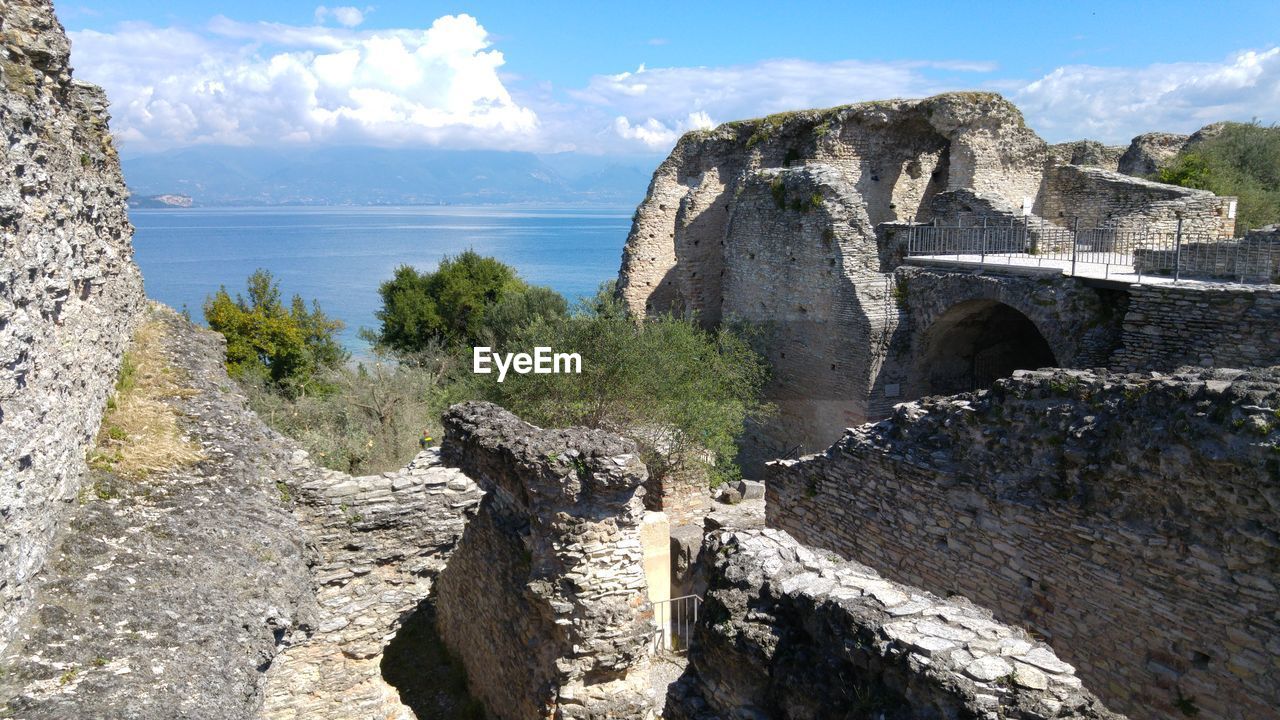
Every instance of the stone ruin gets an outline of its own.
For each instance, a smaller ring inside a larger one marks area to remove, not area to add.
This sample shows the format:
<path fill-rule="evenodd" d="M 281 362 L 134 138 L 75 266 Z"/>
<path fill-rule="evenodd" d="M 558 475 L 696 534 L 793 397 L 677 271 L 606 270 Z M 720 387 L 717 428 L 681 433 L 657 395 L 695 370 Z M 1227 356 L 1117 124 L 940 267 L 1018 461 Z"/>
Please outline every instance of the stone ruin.
<path fill-rule="evenodd" d="M 444 458 L 474 478 L 486 492 L 476 517 L 469 524 L 437 586 L 438 629 L 445 642 L 464 660 L 470 689 L 496 720 L 642 718 L 654 715 L 653 699 L 647 695 L 647 663 L 653 652 L 656 632 L 645 573 L 641 529 L 644 512 L 642 488 L 648 475 L 633 443 L 600 431 L 537 429 L 494 405 L 468 403 L 453 408 L 445 417 Z"/>
<path fill-rule="evenodd" d="M 880 717 L 889 720 L 912 718 L 1120 719 L 1086 690 L 1072 668 L 1026 631 L 994 622 L 988 612 L 959 597 L 945 600 L 921 590 L 887 581 L 870 568 L 799 544 L 784 531 L 772 530 L 722 531 L 710 535 L 701 552 L 710 577 L 704 612 L 690 655 L 690 672 L 672 688 L 667 719 Z"/>
<path fill-rule="evenodd" d="M 766 357 L 774 371 L 768 393 L 780 410 L 774 422 L 753 431 L 743 456 L 752 470 L 772 457 L 819 450 L 837 439 L 840 429 L 884 417 L 895 404 L 937 391 L 911 380 L 909 364 L 922 353 L 916 342 L 927 329 L 909 325 L 912 305 L 922 299 L 903 283 L 905 225 L 932 221 L 1007 224 L 1017 221 L 1044 228 L 1095 227 L 1173 231 L 1180 221 L 1185 232 L 1214 239 L 1232 235 L 1236 200 L 1122 174 L 1156 167 L 1193 139 L 1140 135 L 1127 151 L 1086 142 L 1050 146 L 1026 126 L 1016 106 L 990 93 L 949 93 L 921 100 L 894 100 L 780 114 L 686 134 L 656 172 L 629 234 L 619 276 L 619 293 L 633 315 L 673 312 L 695 315 L 708 325 L 742 321 L 765 332 Z M 1087 323 L 1099 342 L 1111 337 L 1125 311 L 1125 293 L 1081 286 L 1097 309 Z M 1042 367 L 1043 359 L 1012 345 L 993 359 L 996 366 Z M 1055 357 L 1049 365 L 1080 367 L 1084 357 Z M 1003 302 L 998 292 L 985 299 Z"/>
<path fill-rule="evenodd" d="M 490 405 L 464 405 L 451 411 L 445 450 L 424 452 L 401 471 L 357 478 L 321 468 L 255 416 L 224 371 L 222 340 L 162 307 L 144 307 L 125 211 L 125 192 L 100 90 L 71 79 L 66 38 L 47 0 L 11 0 L 1 5 L 0 124 L 9 148 L 0 161 L 0 368 L 0 603 L 0 716 L 54 720 L 71 717 L 378 718 L 412 719 L 411 692 L 390 680 L 422 669 L 393 652 L 432 606 L 438 632 L 466 669 L 471 689 L 494 717 L 814 718 L 839 710 L 890 717 L 1114 717 L 1096 697 L 1141 716 L 1275 717 L 1276 371 L 1207 371 L 1146 378 L 1052 373 L 1006 380 L 990 393 L 904 405 L 887 424 L 861 427 L 826 453 L 773 467 L 770 529 L 740 529 L 722 513 L 673 533 L 681 548 L 664 556 L 666 520 L 644 511 L 646 473 L 628 442 L 601 432 L 539 430 Z M 1060 320 L 1052 349 L 1138 371 L 1187 363 L 1274 365 L 1280 299 L 1274 289 L 1138 287 L 1121 299 L 1031 277 L 1015 283 L 896 266 L 893 225 L 944 214 L 993 219 L 1031 212 L 1047 221 L 1168 222 L 1177 215 L 1207 234 L 1230 230 L 1230 199 L 1131 180 L 1112 171 L 1149 172 L 1195 137 L 1140 136 L 1125 153 L 1091 143 L 1046 147 L 1002 98 L 977 92 L 776 116 L 687 135 L 656 174 L 627 244 L 621 290 L 633 311 L 689 310 L 711 323 L 735 317 L 779 322 L 771 354 L 780 387 L 809 405 L 783 405 L 783 420 L 813 440 L 885 410 L 907 323 L 952 317 L 946 299 L 1002 301 Z M 130 484 L 84 465 L 125 346 L 139 322 L 157 325 L 161 354 L 183 391 L 165 399 L 201 458 Z M 687 670 L 664 699 L 655 611 L 673 588 L 706 590 Z M 706 508 L 689 487 L 655 487 L 650 503 L 696 522 Z M 1115 321 L 1090 327 L 1089 314 L 1115 308 Z M 1116 420 L 1128 402 L 1142 422 Z"/>
<path fill-rule="evenodd" d="M 74 497 L 85 476 L 84 449 L 98 431 L 102 409 L 143 302 L 142 279 L 132 259 L 131 229 L 126 212 L 126 190 L 107 122 L 107 100 L 100 88 L 72 79 L 68 42 L 48 0 L 11 0 L 0 8 L 0 136 L 6 149 L 0 156 L 0 391 L 0 510 L 5 536 L 0 544 L 0 647 L 12 638 L 19 618 L 28 610 L 34 589 L 30 581 L 44 565 L 70 498 Z"/>
<path fill-rule="evenodd" d="M 1191 710 L 1213 718 L 1273 718 L 1280 692 L 1276 664 L 1280 654 L 1280 523 L 1280 368 L 1246 370 L 1186 369 L 1172 374 L 1058 370 L 1028 371 L 1000 381 L 989 391 L 903 404 L 885 421 L 853 428 L 827 452 L 769 466 L 767 524 L 791 533 L 798 541 L 868 563 L 886 576 L 944 595 L 959 594 L 994 612 L 998 620 L 1027 627 L 1054 647 L 1111 706 L 1141 718 L 1174 717 Z"/>

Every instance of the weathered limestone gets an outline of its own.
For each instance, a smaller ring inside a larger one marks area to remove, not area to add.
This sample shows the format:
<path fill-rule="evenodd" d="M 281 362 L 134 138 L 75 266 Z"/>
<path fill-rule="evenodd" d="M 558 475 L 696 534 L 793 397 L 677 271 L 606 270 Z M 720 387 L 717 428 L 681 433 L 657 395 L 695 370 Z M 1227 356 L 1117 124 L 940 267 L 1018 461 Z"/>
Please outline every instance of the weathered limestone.
<path fill-rule="evenodd" d="M 1051 650 L 1022 629 L 999 624 L 985 611 L 960 598 L 945 600 L 918 589 L 885 580 L 870 568 L 801 545 L 779 530 L 740 530 L 712 533 L 701 554 L 711 580 L 690 656 L 690 671 L 672 688 L 665 717 L 691 720 L 865 717 L 906 718 L 1083 718 L 1118 719 L 1083 687 L 1072 666 L 1058 659 Z"/>
<path fill-rule="evenodd" d="M 1090 140 L 1080 140 L 1052 145 L 1048 148 L 1055 159 L 1064 164 L 1099 167 L 1104 170 L 1117 171 L 1128 148 L 1121 146 L 1106 146 L 1099 142 Z"/>
<path fill-rule="evenodd" d="M 1124 316 L 1120 344 L 1110 365 L 1118 369 L 1133 372 L 1149 370 L 1172 371 L 1183 365 L 1206 367 L 1264 367 L 1280 364 L 1280 289 L 1275 285 L 1143 285 L 1130 288 L 1128 311 Z"/>
<path fill-rule="evenodd" d="M 654 701 L 645 691 L 647 667 L 656 632 L 646 584 L 641 533 L 643 484 L 648 476 L 632 442 L 600 431 L 539 429 L 488 403 L 455 405 L 445 417 L 444 459 L 467 473 L 487 492 L 437 584 L 438 629 L 446 644 L 463 659 L 471 692 L 496 720 L 527 720 L 531 718 L 650 718 Z"/>
<path fill-rule="evenodd" d="M 888 577 L 943 594 L 958 593 L 991 610 L 1004 622 L 1028 625 L 1053 646 L 1109 705 L 1140 718 L 1166 718 L 1195 708 L 1203 718 L 1272 718 L 1280 702 L 1278 677 L 1280 586 L 1280 464 L 1280 367 L 1263 370 L 1183 370 L 1173 375 L 1127 375 L 1067 370 L 1024 372 L 997 382 L 990 391 L 900 405 L 889 420 L 852 429 L 824 454 L 773 464 L 767 481 L 769 526 L 786 530 L 802 541 L 868 563 Z"/>
<path fill-rule="evenodd" d="M 1209 240 L 1231 237 L 1234 232 L 1236 199 L 1217 196 L 1207 191 L 1184 188 L 1136 178 L 1094 167 L 1059 165 L 1046 172 L 1044 188 L 1037 212 L 1044 218 L 1068 227 L 1078 221 L 1081 228 L 1114 227 L 1123 230 L 1173 234 L 1180 218 L 1184 235 Z"/>
<path fill-rule="evenodd" d="M 92 717 L 158 720 L 176 717 L 301 719 L 414 718 L 382 676 L 382 649 L 427 595 L 481 495 L 476 485 L 455 469 L 442 466 L 435 450 L 425 451 L 400 472 L 357 478 L 314 466 L 295 443 L 272 432 L 250 409 L 221 364 L 226 350 L 221 335 L 197 329 L 170 309 L 154 306 L 151 321 L 162 323 L 168 369 L 186 389 L 168 400 L 182 419 L 183 431 L 203 448 L 206 459 L 196 465 L 156 472 L 141 480 L 123 480 L 98 470 L 69 512 L 49 563 L 36 578 L 35 610 L 19 625 L 19 638 L 0 658 L 0 713 L 32 720 Z"/>
<path fill-rule="evenodd" d="M 340 720 L 357 717 L 415 720 L 412 712 L 401 703 L 397 689 L 386 683 L 382 666 L 384 649 L 413 612 L 430 596 L 434 582 L 483 496 L 476 484 L 457 469 L 443 466 L 437 449 L 427 449 L 400 471 L 356 478 L 336 471 L 317 470 L 300 450 L 291 454 L 291 478 L 284 483 L 292 506 L 317 553 L 310 570 L 315 588 L 316 610 L 312 633 L 283 650 L 265 674 L 264 720 Z"/>
<path fill-rule="evenodd" d="M 921 100 L 896 100 L 782 114 L 686 134 L 654 175 L 646 198 L 636 213 L 619 276 L 619 295 L 636 316 L 670 311 L 695 315 L 707 325 L 742 321 L 764 331 L 767 359 L 774 371 L 767 393 L 780 410 L 773 422 L 752 432 L 743 455 L 750 469 L 761 459 L 827 447 L 842 428 L 882 416 L 890 404 L 913 396 L 904 392 L 903 368 L 889 357 L 904 340 L 923 331 L 903 327 L 908 304 L 894 271 L 903 262 L 906 223 L 972 220 L 1003 224 L 1029 216 L 1049 227 L 1104 225 L 1172 230 L 1181 217 L 1185 232 L 1216 238 L 1234 228 L 1233 200 L 1199 191 L 1159 184 L 1117 173 L 1119 150 L 1085 142 L 1051 147 L 1027 128 L 1018 109 L 996 94 L 952 93 Z"/>
<path fill-rule="evenodd" d="M 282 644 L 299 639 L 314 627 L 315 605 L 311 592 L 306 538 L 273 482 L 285 480 L 289 449 L 278 446 L 229 381 L 222 365 L 224 346 L 220 335 L 196 329 L 171 310 L 157 307 L 148 314 L 164 328 L 161 341 L 170 372 L 185 389 L 167 400 L 182 419 L 184 429 L 203 449 L 205 459 L 194 465 L 155 471 L 140 479 L 122 479 L 100 470 L 90 471 L 91 486 L 71 505 L 48 562 L 31 583 L 36 589 L 32 612 L 23 618 L 14 642 L 0 656 L 0 716 L 36 720 L 79 718 L 121 718 L 159 720 L 173 717 L 247 719 L 255 717 L 262 699 L 262 673 Z"/>
<path fill-rule="evenodd" d="M 45 563 L 54 534 L 85 475 L 85 452 L 97 431 L 106 397 L 112 385 L 142 301 L 141 279 L 132 261 L 131 232 L 125 205 L 126 192 L 107 125 L 106 100 L 99 88 L 72 80 L 67 40 L 48 0 L 10 0 L 0 6 L 0 137 L 5 149 L 0 158 L 0 518 L 0 649 L 9 641 L 32 596 L 31 578 Z"/>
<path fill-rule="evenodd" d="M 1127 175 L 1145 177 L 1152 175 L 1165 167 L 1186 145 L 1189 137 L 1185 135 L 1159 132 L 1152 132 L 1135 137 L 1119 159 L 1117 170 Z"/>

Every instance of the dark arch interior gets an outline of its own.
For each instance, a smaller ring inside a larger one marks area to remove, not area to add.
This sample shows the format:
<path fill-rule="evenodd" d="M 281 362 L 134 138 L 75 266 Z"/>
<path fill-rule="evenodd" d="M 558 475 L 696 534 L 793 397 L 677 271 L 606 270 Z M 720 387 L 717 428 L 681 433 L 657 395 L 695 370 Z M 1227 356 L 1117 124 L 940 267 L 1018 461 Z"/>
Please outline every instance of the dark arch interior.
<path fill-rule="evenodd" d="M 989 387 L 998 378 L 1009 376 L 1016 370 L 1056 366 L 1057 362 L 1049 345 L 1031 320 L 1014 308 L 996 301 L 978 300 L 959 304 L 940 317 L 928 331 L 921 361 L 923 385 L 921 395 L 951 394 Z"/>

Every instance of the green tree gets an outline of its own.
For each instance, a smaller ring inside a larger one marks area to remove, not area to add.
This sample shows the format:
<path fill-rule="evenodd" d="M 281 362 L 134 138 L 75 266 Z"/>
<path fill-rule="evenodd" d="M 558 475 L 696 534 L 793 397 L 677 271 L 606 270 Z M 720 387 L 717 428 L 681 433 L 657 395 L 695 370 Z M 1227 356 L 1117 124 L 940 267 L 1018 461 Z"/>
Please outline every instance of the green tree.
<path fill-rule="evenodd" d="M 315 301 L 309 310 L 301 297 L 295 295 L 288 309 L 282 302 L 278 284 L 268 271 L 260 268 L 247 279 L 247 297 L 238 294 L 233 298 L 223 286 L 204 302 L 204 315 L 209 327 L 223 335 L 227 342 L 226 363 L 232 377 L 263 382 L 284 394 L 295 395 L 316 387 L 318 372 L 340 366 L 349 357 L 334 336 L 344 327 L 342 322 L 328 318 Z"/>
<path fill-rule="evenodd" d="M 506 294 L 526 287 L 512 268 L 492 258 L 480 256 L 472 250 L 455 257 L 445 257 L 435 272 L 421 273 L 407 265 L 398 267 L 392 279 L 381 284 L 382 309 L 375 314 L 382 325 L 376 339 L 380 345 L 398 352 L 411 353 L 426 347 L 434 340 L 449 346 L 475 345 L 482 340 L 486 312 Z"/>
<path fill-rule="evenodd" d="M 1263 126 L 1256 122 L 1250 123 L 1228 123 L 1217 133 L 1183 150 L 1170 165 L 1159 172 L 1157 176 L 1160 181 L 1187 187 L 1209 190 L 1220 195 L 1238 197 L 1237 235 L 1249 229 L 1280 222 L 1280 128 Z"/>

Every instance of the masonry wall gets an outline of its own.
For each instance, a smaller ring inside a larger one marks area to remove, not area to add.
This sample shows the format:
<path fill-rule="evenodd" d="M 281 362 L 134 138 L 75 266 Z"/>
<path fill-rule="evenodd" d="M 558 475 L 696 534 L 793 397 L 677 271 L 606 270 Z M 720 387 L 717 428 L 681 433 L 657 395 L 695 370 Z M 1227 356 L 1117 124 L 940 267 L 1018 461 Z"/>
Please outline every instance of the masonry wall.
<path fill-rule="evenodd" d="M 1233 234 L 1235 198 L 1217 196 L 1207 191 L 1190 189 L 1148 181 L 1098 168 L 1064 164 L 1053 167 L 1046 173 L 1044 189 L 1036 206 L 1036 214 L 1069 228 L 1078 220 L 1082 229 L 1105 226 L 1158 233 L 1174 233 L 1180 216 L 1184 233 L 1209 238 L 1229 238 Z"/>
<path fill-rule="evenodd" d="M 1056 272 L 1038 272 L 1029 268 L 1004 270 L 995 264 L 984 274 L 963 273 L 920 266 L 901 266 L 894 272 L 895 301 L 902 315 L 887 349 L 885 362 L 875 382 L 869 405 L 872 417 L 886 417 L 897 403 L 940 392 L 930 383 L 930 376 L 949 358 L 974 349 L 959 347 L 955 337 L 947 332 L 950 321 L 970 307 L 978 310 L 1004 304 L 1029 319 L 1053 353 L 1053 365 L 1064 367 L 1105 366 L 1117 344 L 1125 305 L 1124 295 L 1091 287 Z"/>
<path fill-rule="evenodd" d="M 902 334 L 895 269 L 902 259 L 901 241 L 892 238 L 907 223 L 933 222 L 1041 220 L 1016 242 L 1038 243 L 1042 251 L 1074 221 L 1172 231 L 1180 214 L 1187 233 L 1231 234 L 1230 199 L 1070 163 L 1101 163 L 1114 171 L 1120 150 L 1089 143 L 1050 147 L 1026 126 L 1018 109 L 997 94 L 950 93 L 920 100 L 893 100 L 779 114 L 686 134 L 655 173 L 646 198 L 637 209 L 619 273 L 618 291 L 629 312 L 638 317 L 669 312 L 697 317 L 707 327 L 744 321 L 765 331 L 763 343 L 774 374 L 766 395 L 780 410 L 773 421 L 748 433 L 743 467 L 754 473 L 760 459 L 819 450 L 835 440 L 841 429 L 882 415 L 895 399 L 883 386 L 902 386 L 907 369 L 889 357 Z"/>
<path fill-rule="evenodd" d="M 1161 250 L 1141 249 L 1134 253 L 1134 264 L 1137 271 L 1144 274 L 1172 276 L 1176 273 L 1185 278 L 1217 279 L 1229 281 L 1280 284 L 1280 228 L 1272 226 L 1263 229 L 1250 231 L 1240 240 L 1207 242 L 1198 241 L 1184 242 L 1178 248 Z"/>
<path fill-rule="evenodd" d="M 1130 305 L 1124 317 L 1121 344 L 1110 364 L 1112 368 L 1128 371 L 1158 370 L 1167 371 L 1186 365 L 1209 367 L 1254 367 L 1280 364 L 1280 288 L 1274 285 L 1195 285 L 1145 284 L 1129 287 Z"/>
<path fill-rule="evenodd" d="M 645 717 L 653 710 L 644 679 L 657 631 L 648 597 L 640 526 L 644 513 L 641 488 L 648 474 L 632 443 L 602 432 L 578 429 L 547 431 L 526 424 L 505 410 L 485 403 L 463 403 L 446 413 L 443 458 L 469 475 L 487 493 L 435 586 L 439 635 L 466 667 L 469 690 L 496 720 Z"/>
<path fill-rule="evenodd" d="M 126 216 L 126 191 L 107 125 L 106 99 L 99 88 L 72 80 L 67 40 L 48 0 L 12 0 L 0 6 L 0 138 L 6 147 L 0 158 L 0 519 L 0 648 L 9 641 L 32 593 L 30 579 L 42 567 L 66 503 L 75 496 L 85 470 L 85 453 L 98 429 L 106 396 L 111 388 L 142 301 L 141 279 L 132 260 L 131 228 Z"/>
<path fill-rule="evenodd" d="M 990 614 L 961 598 L 943 599 L 913 587 L 887 581 L 869 567 L 805 547 L 779 530 L 720 531 L 709 536 L 699 559 L 709 577 L 706 599 L 689 654 L 689 672 L 671 688 L 664 717 L 674 720 L 891 717 L 904 718 L 1117 719 L 1082 684 L 1074 669 L 1024 630 L 994 622 Z"/>
<path fill-rule="evenodd" d="M 1262 370 L 1203 370 L 1174 375 L 1121 375 L 1061 370 L 1025 373 L 998 382 L 990 392 L 902 404 L 889 420 L 851 430 L 824 454 L 772 464 L 768 483 L 768 523 L 801 541 L 867 563 L 892 580 L 915 584 L 942 595 L 962 594 L 1006 622 L 1024 625 L 1046 640 L 1109 706 L 1139 718 L 1171 718 L 1195 710 L 1203 718 L 1276 718 L 1280 700 L 1280 596 L 1276 592 L 1280 562 L 1280 422 L 1280 369 Z"/>

